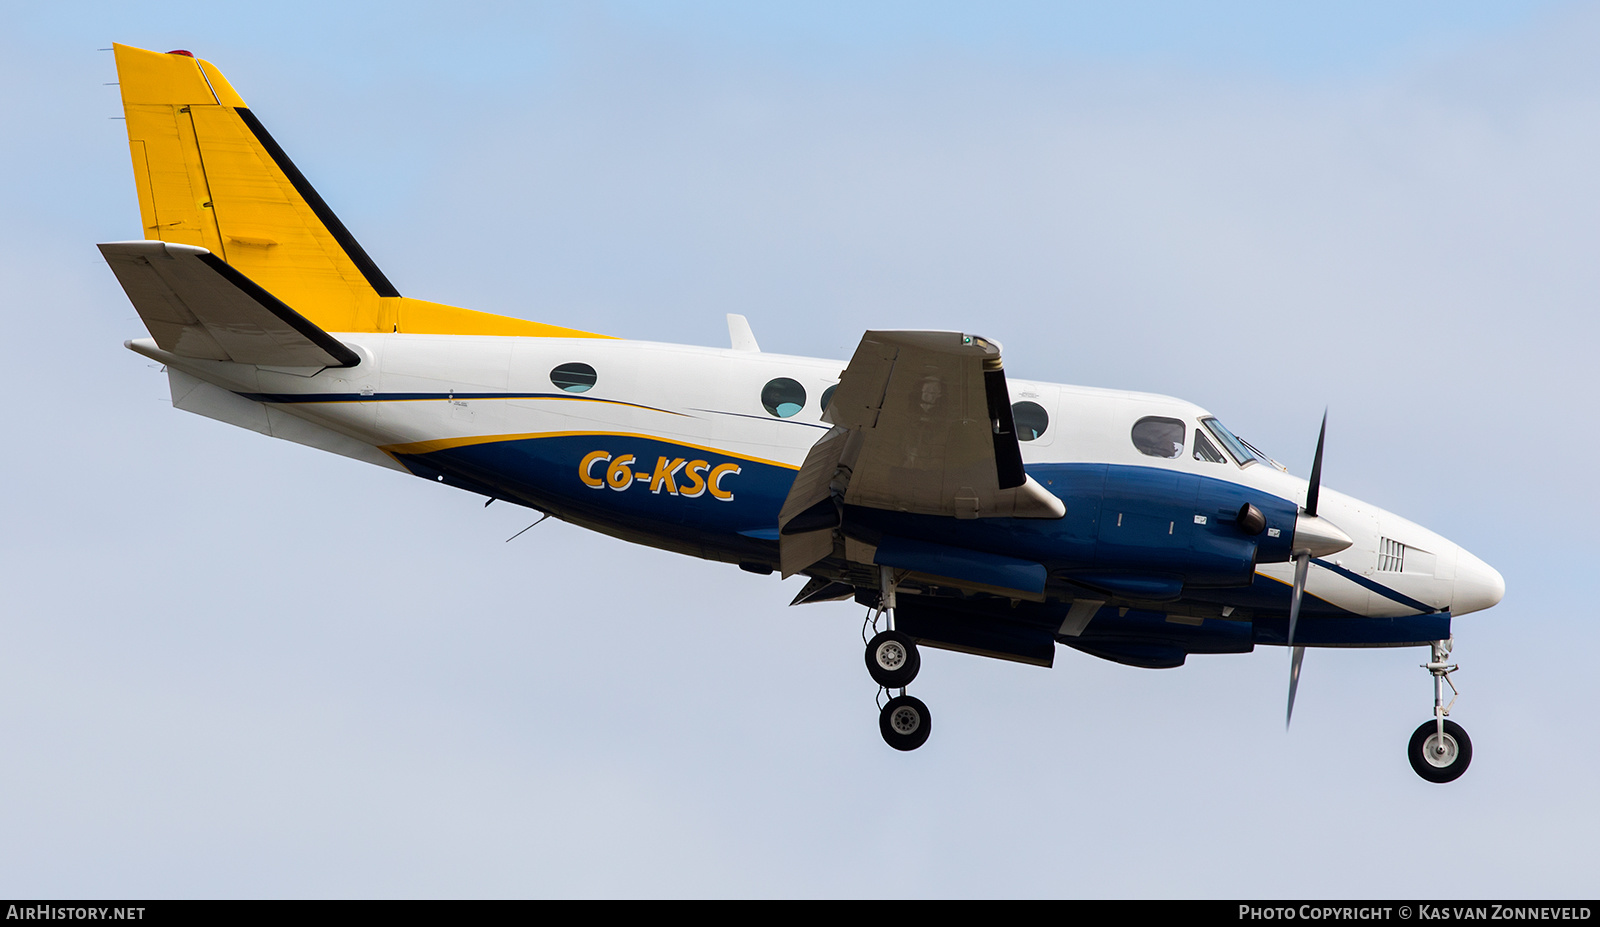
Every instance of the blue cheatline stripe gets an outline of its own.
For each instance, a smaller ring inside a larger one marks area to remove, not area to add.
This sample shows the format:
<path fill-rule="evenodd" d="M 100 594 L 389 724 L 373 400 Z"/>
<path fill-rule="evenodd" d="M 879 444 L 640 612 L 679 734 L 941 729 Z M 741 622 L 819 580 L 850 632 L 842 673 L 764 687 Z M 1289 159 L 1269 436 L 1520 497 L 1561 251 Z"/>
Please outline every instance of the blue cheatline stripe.
<path fill-rule="evenodd" d="M 1424 613 L 1433 613 L 1440 610 L 1396 591 L 1347 569 L 1322 559 L 1317 559 L 1313 562 L 1393 601 Z"/>
<path fill-rule="evenodd" d="M 796 420 L 792 418 L 785 418 L 767 415 L 766 416 L 697 408 L 692 411 L 746 418 L 764 421 L 770 421 L 782 423 L 800 425 L 825 430 L 829 430 L 831 426 L 827 425 Z"/>
<path fill-rule="evenodd" d="M 623 401 L 580 396 L 567 393 L 504 393 L 434 392 L 393 392 L 366 394 L 358 393 L 317 393 L 295 394 L 237 392 L 238 396 L 258 402 L 280 404 L 316 404 L 325 403 L 472 400 L 509 400 L 526 399 L 592 402 L 625 406 L 676 415 L 684 414 L 645 405 Z"/>

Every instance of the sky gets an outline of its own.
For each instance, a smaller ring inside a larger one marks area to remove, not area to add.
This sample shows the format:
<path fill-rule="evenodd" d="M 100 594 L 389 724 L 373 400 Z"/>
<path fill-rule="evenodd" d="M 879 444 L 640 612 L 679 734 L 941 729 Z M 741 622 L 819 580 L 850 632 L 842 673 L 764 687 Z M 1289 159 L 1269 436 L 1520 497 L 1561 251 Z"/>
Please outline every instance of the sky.
<path fill-rule="evenodd" d="M 1597 435 L 1591 420 L 1600 279 L 1600 6 L 1568 3 L 868 3 L 288 4 L 205 7 L 0 3 L 0 287 L 11 332 L 12 450 L 0 462 L 0 863 L 0 897 L 185 897 L 1594 897 L 1592 836 L 1600 817 L 1592 688 Z M 1404 744 L 1433 706 L 1423 649 L 1308 651 L 1291 731 L 1282 729 L 1288 655 L 1274 647 L 1153 672 L 1062 649 L 1052 670 L 929 651 L 914 689 L 934 713 L 929 744 L 902 755 L 881 743 L 853 603 L 785 607 L 800 585 L 620 542 L 552 520 L 508 543 L 532 513 L 173 410 L 157 368 L 120 345 L 144 329 L 93 245 L 140 234 L 110 45 L 187 49 L 217 65 L 403 294 L 632 338 L 725 346 L 725 312 L 745 313 L 765 351 L 845 359 L 865 328 L 957 328 L 1000 340 L 1013 376 L 1171 394 L 1199 403 L 1300 475 L 1308 472 L 1321 411 L 1329 409 L 1325 483 L 1437 530 L 1501 570 L 1505 602 L 1455 622 L 1459 720 L 1476 747 L 1471 771 L 1445 788 L 1415 777 Z"/>

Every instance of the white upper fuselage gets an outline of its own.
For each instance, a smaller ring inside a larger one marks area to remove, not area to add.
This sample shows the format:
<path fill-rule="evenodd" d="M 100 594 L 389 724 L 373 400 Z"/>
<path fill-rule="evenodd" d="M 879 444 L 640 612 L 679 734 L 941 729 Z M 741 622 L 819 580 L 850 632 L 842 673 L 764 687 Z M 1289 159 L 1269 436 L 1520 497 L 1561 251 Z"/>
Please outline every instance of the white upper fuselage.
<path fill-rule="evenodd" d="M 591 487 L 633 436 L 796 470 L 830 425 L 822 420 L 821 395 L 838 381 L 846 362 L 755 352 L 612 339 L 334 333 L 364 357 L 357 367 L 291 371 L 177 357 L 142 339 L 130 347 L 247 402 L 202 387 L 179 394 L 191 381 L 174 378 L 174 402 L 193 411 L 395 468 L 395 454 L 535 436 L 589 436 L 606 458 L 590 460 Z M 1392 617 L 1420 614 L 1419 605 L 1457 615 L 1491 606 L 1504 594 L 1500 575 L 1457 545 L 1409 520 L 1324 488 L 1318 514 L 1350 536 L 1352 544 L 1309 572 L 1308 593 L 1357 616 Z M 1308 484 L 1261 459 L 1242 466 L 1224 452 L 1222 462 L 1200 459 L 1189 442 L 1172 458 L 1141 453 L 1129 436 L 1134 423 L 1149 415 L 1181 420 L 1192 435 L 1209 413 L 1193 404 L 1165 396 L 1008 379 L 1011 400 L 1041 405 L 1049 419 L 1041 434 L 1020 444 L 1025 465 L 1089 463 L 1175 471 L 1247 486 L 1299 505 Z M 762 389 L 777 377 L 797 381 L 806 394 L 799 412 L 779 418 L 763 407 Z M 592 387 L 569 393 L 552 383 L 552 369 L 564 364 L 587 364 L 597 372 Z M 1288 562 L 1260 564 L 1257 573 L 1288 584 L 1294 567 Z M 682 506 L 717 504 L 709 494 L 684 494 Z M 625 525 L 596 524 L 591 517 L 586 524 L 639 540 Z M 642 475 L 635 495 L 663 488 Z M 581 458 L 574 456 L 568 475 L 577 487 Z M 264 407 L 259 428 L 249 405 Z M 311 426 L 287 424 L 287 415 Z"/>

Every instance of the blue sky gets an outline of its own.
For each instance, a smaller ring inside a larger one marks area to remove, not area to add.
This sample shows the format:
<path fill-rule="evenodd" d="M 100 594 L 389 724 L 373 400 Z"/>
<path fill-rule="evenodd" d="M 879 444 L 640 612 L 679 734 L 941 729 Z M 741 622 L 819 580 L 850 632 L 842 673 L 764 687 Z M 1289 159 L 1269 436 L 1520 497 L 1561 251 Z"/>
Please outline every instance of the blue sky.
<path fill-rule="evenodd" d="M 1593 896 L 1592 694 L 1580 669 L 1592 646 L 1596 435 L 1589 427 L 1600 232 L 1600 9 L 1584 4 L 1010 4 L 677 4 L 288 5 L 172 10 L 113 4 L 6 8 L 0 110 L 0 275 L 13 324 L 13 452 L 2 461 L 0 708 L 0 893 L 12 896 L 1517 896 Z M 896 756 L 879 742 L 853 604 L 786 609 L 792 586 L 548 523 L 507 544 L 531 515 L 171 410 L 162 376 L 120 343 L 144 331 L 92 244 L 138 234 L 109 43 L 192 50 L 219 66 L 403 293 L 630 337 L 723 345 L 725 312 L 746 313 L 765 350 L 845 358 L 865 327 L 956 328 L 998 337 L 1016 376 L 1176 394 L 1200 403 L 1299 473 L 1308 470 L 1320 411 L 1330 407 L 1327 484 L 1431 526 L 1501 569 L 1509 588 L 1502 606 L 1457 622 L 1459 718 L 1479 750 L 1470 773 L 1449 789 L 1426 785 L 1405 766 L 1404 741 L 1432 706 L 1421 650 L 1310 652 L 1291 733 L 1282 732 L 1285 654 L 1196 658 L 1179 671 L 1137 671 L 1064 650 L 1049 672 L 946 653 L 928 655 L 918 684 L 939 725 L 926 749 Z"/>

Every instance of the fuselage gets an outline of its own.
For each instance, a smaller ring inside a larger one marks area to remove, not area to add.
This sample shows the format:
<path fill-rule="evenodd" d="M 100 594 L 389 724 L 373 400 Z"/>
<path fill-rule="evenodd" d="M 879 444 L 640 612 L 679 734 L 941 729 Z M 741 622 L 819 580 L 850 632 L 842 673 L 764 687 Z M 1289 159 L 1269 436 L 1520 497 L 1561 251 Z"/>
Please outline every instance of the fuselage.
<path fill-rule="evenodd" d="M 863 630 L 867 670 L 879 689 L 879 733 L 897 751 L 919 748 L 931 732 L 928 706 L 909 693 L 923 646 L 1051 667 L 1060 646 L 1146 669 L 1180 667 L 1191 654 L 1247 653 L 1260 643 L 1292 646 L 1287 722 L 1305 646 L 1431 646 L 1436 716 L 1411 736 L 1409 762 L 1425 780 L 1453 781 L 1470 763 L 1472 745 L 1443 702 L 1453 617 L 1496 604 L 1505 591 L 1499 573 L 1448 540 L 1389 512 L 1321 487 L 1321 439 L 1310 483 L 1291 476 L 1196 405 L 1164 396 L 1011 379 L 996 342 L 963 332 L 866 332 L 849 362 L 761 353 L 744 318 L 729 315 L 731 350 L 639 342 L 402 296 L 215 66 L 180 50 L 164 54 L 114 44 L 143 238 L 98 245 L 151 336 L 128 347 L 163 364 L 176 408 L 537 510 L 622 539 L 767 573 L 808 576 L 791 605 L 851 599 L 870 608 Z"/>
<path fill-rule="evenodd" d="M 265 431 L 543 511 L 619 538 L 757 569 L 778 562 L 778 513 L 806 453 L 828 429 L 822 402 L 845 366 L 844 361 L 613 339 L 334 333 L 363 357 L 356 367 L 296 371 L 176 357 L 143 340 L 129 346 L 210 387 L 186 398 L 192 410 L 232 421 L 260 407 Z M 878 528 L 1045 564 L 1051 578 L 1047 597 L 1070 599 L 1098 592 L 1109 601 L 1156 608 L 1169 620 L 1254 618 L 1258 641 L 1275 642 L 1258 627 L 1287 613 L 1295 518 L 1308 484 L 1233 438 L 1205 409 L 1172 397 L 1009 379 L 1027 473 L 1066 503 L 1061 519 L 932 519 L 887 512 L 862 514 Z M 1399 630 L 1306 641 L 1360 646 L 1415 642 L 1448 627 L 1449 617 L 1489 607 L 1504 594 L 1501 576 L 1457 544 L 1390 512 L 1324 488 L 1318 513 L 1350 538 L 1349 547 L 1316 560 L 1308 580 L 1307 615 L 1422 622 Z M 1263 511 L 1267 529 L 1246 545 L 1231 522 L 1245 502 Z"/>

